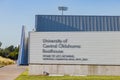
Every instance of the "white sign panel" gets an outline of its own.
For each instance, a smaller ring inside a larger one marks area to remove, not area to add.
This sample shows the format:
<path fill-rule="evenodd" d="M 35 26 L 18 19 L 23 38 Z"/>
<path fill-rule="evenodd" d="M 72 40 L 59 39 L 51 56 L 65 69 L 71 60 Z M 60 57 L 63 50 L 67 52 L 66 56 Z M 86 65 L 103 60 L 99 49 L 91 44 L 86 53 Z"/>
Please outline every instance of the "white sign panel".
<path fill-rule="evenodd" d="M 29 39 L 29 53 L 30 63 L 43 64 L 96 64 L 113 65 L 120 65 L 120 32 L 30 32 Z"/>

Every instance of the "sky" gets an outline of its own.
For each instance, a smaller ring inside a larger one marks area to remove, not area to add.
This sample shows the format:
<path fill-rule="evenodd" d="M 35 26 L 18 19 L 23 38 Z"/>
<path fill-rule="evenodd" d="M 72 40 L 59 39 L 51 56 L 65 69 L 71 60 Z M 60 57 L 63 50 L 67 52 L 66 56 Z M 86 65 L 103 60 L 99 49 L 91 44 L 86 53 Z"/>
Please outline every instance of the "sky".
<path fill-rule="evenodd" d="M 35 25 L 35 15 L 60 15 L 61 13 L 62 12 L 58 11 L 58 6 L 66 6 L 68 7 L 68 11 L 64 12 L 65 15 L 107 15 L 120 16 L 120 0 L 0 0 L 0 41 L 2 42 L 2 46 L 3 48 L 7 47 L 11 45 L 17 46 L 20 42 L 21 36 L 22 25 L 25 25 L 26 27 L 26 31 L 27 33 L 33 29 L 34 29 Z"/>

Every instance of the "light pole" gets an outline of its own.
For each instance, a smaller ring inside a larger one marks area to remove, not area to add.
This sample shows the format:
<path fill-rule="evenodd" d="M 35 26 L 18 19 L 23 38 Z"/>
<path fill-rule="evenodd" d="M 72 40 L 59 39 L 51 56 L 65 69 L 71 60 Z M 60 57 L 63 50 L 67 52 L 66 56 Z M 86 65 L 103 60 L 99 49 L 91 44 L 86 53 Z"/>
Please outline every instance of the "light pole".
<path fill-rule="evenodd" d="M 58 8 L 59 11 L 62 11 L 62 16 L 64 13 L 63 12 L 68 10 L 68 7 L 60 6 Z"/>

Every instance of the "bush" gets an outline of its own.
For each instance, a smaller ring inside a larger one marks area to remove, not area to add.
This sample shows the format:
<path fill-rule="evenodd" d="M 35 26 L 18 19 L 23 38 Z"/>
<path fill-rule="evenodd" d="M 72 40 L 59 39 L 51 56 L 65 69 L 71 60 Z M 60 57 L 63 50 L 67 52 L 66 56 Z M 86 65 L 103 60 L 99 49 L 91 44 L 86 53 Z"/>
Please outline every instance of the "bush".
<path fill-rule="evenodd" d="M 18 56 L 18 53 L 14 51 L 14 52 L 9 53 L 8 58 L 15 60 L 17 60 Z"/>
<path fill-rule="evenodd" d="M 15 47 L 12 45 L 8 47 L 7 47 L 4 49 L 0 48 L 0 56 L 7 58 L 14 59 L 12 60 L 17 60 L 18 57 L 19 47 Z"/>
<path fill-rule="evenodd" d="M 0 65 L 8 65 L 16 63 L 15 62 L 15 61 L 12 60 L 7 58 L 4 58 L 0 56 Z"/>

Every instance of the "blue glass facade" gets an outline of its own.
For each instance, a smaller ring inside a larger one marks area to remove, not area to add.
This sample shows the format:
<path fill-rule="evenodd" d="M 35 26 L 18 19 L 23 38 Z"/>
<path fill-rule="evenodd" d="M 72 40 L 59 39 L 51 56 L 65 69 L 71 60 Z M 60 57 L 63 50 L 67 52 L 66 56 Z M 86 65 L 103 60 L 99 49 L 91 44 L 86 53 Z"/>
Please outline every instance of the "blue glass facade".
<path fill-rule="evenodd" d="M 23 25 L 22 29 L 21 40 L 19 50 L 19 52 L 17 64 L 20 65 L 27 65 L 28 63 L 28 46 L 27 42 L 29 41 L 26 41 L 25 32 L 25 27 Z"/>
<path fill-rule="evenodd" d="M 37 32 L 42 31 L 56 31 L 54 32 L 59 31 L 120 31 L 120 16 L 83 16 L 63 15 L 64 16 L 60 15 L 36 15 L 35 20 L 36 18 L 35 23 L 35 27 Z"/>

